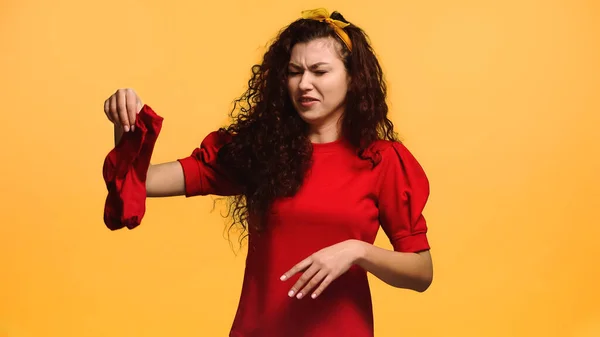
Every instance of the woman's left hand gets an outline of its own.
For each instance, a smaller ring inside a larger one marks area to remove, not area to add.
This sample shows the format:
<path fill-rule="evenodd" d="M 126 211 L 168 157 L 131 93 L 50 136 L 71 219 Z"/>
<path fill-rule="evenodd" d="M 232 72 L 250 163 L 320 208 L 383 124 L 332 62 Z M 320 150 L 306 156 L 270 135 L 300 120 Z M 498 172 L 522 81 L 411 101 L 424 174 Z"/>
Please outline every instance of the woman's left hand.
<path fill-rule="evenodd" d="M 299 299 L 303 297 L 317 286 L 311 297 L 315 298 L 321 294 L 330 283 L 348 270 L 364 253 L 364 242 L 356 240 L 348 240 L 325 248 L 315 253 L 298 263 L 281 277 L 282 282 L 299 272 L 305 271 L 287 294 L 291 297 L 295 295 Z"/>

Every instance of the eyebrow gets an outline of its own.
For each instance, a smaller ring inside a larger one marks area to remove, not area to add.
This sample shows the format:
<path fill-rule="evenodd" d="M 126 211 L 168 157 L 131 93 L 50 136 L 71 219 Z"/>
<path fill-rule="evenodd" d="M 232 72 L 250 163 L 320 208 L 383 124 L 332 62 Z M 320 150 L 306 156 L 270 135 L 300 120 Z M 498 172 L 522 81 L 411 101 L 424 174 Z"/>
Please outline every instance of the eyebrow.
<path fill-rule="evenodd" d="M 309 69 L 314 69 L 319 67 L 320 66 L 325 65 L 329 65 L 329 63 L 325 62 L 318 62 L 314 64 L 310 66 L 309 65 Z M 299 65 L 294 63 L 295 62 L 291 62 L 290 61 L 289 66 L 299 69 L 302 69 L 302 66 Z"/>

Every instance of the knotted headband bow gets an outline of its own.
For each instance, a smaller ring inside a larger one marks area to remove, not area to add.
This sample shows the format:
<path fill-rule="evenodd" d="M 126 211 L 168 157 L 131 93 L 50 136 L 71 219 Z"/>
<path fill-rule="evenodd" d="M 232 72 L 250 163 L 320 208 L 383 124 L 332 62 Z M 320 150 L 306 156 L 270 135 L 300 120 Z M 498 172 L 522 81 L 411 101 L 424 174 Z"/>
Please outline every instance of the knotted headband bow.
<path fill-rule="evenodd" d="M 328 23 L 333 27 L 335 31 L 337 36 L 341 39 L 349 50 L 352 51 L 352 43 L 348 35 L 343 29 L 351 24 L 336 20 L 331 18 L 327 10 L 323 8 L 302 11 L 302 19 L 310 19 Z"/>

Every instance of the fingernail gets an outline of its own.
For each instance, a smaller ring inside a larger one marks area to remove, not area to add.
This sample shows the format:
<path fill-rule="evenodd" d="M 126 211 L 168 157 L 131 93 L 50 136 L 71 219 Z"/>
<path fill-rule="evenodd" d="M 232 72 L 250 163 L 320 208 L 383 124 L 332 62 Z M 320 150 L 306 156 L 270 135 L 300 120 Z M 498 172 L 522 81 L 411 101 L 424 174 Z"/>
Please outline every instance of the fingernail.
<path fill-rule="evenodd" d="M 294 291 L 292 290 L 290 290 L 288 294 L 289 297 L 292 297 L 294 295 Z"/>
<path fill-rule="evenodd" d="M 124 131 L 127 132 L 129 131 L 129 126 L 125 125 L 124 127 Z"/>
<path fill-rule="evenodd" d="M 297 297 L 298 299 L 302 298 L 303 294 L 302 293 L 298 293 Z"/>
<path fill-rule="evenodd" d="M 132 125 L 131 128 L 132 133 L 133 132 L 135 128 L 135 125 Z"/>
<path fill-rule="evenodd" d="M 286 279 L 286 276 L 284 275 L 280 277 L 280 281 L 281 279 L 282 281 Z"/>
<path fill-rule="evenodd" d="M 314 292 L 311 296 L 313 299 L 317 297 L 317 296 Z"/>

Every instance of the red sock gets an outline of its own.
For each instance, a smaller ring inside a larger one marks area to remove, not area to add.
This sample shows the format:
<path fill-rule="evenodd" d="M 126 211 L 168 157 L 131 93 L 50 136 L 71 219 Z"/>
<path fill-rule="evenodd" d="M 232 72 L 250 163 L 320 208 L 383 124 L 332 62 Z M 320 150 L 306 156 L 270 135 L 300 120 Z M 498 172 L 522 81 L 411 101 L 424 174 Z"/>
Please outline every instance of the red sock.
<path fill-rule="evenodd" d="M 145 213 L 146 187 L 146 176 L 155 143 L 162 126 L 163 118 L 158 116 L 149 106 L 145 105 L 136 118 L 135 131 L 124 133 L 120 142 L 105 158 L 103 169 L 103 175 L 108 191 L 104 211 L 104 222 L 109 229 L 116 230 L 125 227 L 132 229 L 140 224 Z"/>

